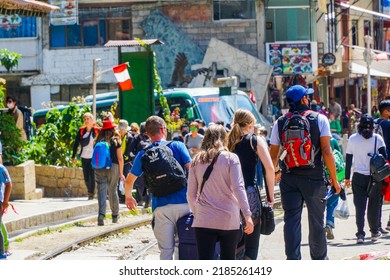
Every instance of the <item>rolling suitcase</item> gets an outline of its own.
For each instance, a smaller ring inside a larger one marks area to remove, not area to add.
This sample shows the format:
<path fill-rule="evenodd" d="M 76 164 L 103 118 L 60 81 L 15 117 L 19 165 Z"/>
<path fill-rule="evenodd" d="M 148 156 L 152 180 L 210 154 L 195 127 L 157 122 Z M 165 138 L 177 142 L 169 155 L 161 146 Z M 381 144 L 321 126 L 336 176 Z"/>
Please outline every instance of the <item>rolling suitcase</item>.
<path fill-rule="evenodd" d="M 192 226 L 194 216 L 190 212 L 190 214 L 184 216 L 177 220 L 177 229 L 179 241 L 178 250 L 179 248 L 179 260 L 198 260 L 198 256 L 197 247 L 196 241 L 195 230 Z M 219 259 L 220 247 L 218 241 L 216 245 L 214 260 Z"/>

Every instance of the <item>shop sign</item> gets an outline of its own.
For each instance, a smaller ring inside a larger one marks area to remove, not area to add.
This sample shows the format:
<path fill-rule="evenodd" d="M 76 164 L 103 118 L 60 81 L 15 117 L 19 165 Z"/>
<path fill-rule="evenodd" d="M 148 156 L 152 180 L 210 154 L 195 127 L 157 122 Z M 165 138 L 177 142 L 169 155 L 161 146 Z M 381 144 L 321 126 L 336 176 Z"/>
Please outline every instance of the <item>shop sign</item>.
<path fill-rule="evenodd" d="M 62 25 L 73 25 L 78 23 L 78 0 L 50 0 L 50 4 L 59 7 L 60 9 L 59 11 L 51 12 L 50 15 L 50 24 L 53 25 L 57 26 Z"/>
<path fill-rule="evenodd" d="M 287 43 L 267 43 L 267 63 L 274 67 L 273 71 L 273 75 L 298 74 L 305 74 L 312 73 L 317 70 L 318 65 L 316 60 L 317 54 L 311 51 L 316 49 L 314 43 L 310 42 L 289 42 Z"/>
<path fill-rule="evenodd" d="M 323 55 L 322 60 L 323 65 L 328 66 L 334 65 L 336 62 L 336 56 L 332 53 L 327 53 Z"/>
<path fill-rule="evenodd" d="M 18 27 L 22 25 L 22 19 L 18 14 L 14 14 L 12 15 L 0 15 L 0 28 L 6 29 L 7 30 Z"/>

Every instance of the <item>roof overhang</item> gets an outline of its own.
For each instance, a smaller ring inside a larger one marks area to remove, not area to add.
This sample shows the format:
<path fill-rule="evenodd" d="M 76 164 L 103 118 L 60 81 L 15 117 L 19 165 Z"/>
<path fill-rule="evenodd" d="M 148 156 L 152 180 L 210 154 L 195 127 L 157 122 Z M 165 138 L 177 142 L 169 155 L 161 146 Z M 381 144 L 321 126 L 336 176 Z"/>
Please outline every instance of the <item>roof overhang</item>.
<path fill-rule="evenodd" d="M 136 40 L 110 40 L 103 46 L 108 47 L 131 47 L 142 46 L 142 44 L 140 41 Z M 157 39 L 144 39 L 141 41 L 147 45 L 162 45 L 165 44 L 161 41 Z"/>
<path fill-rule="evenodd" d="M 351 49 L 351 58 L 349 68 L 351 74 L 367 75 L 367 64 L 364 58 L 364 48 L 360 47 L 349 46 Z M 382 77 L 390 77 L 390 60 L 381 60 L 377 61 L 372 58 L 370 66 L 370 72 L 371 76 Z M 372 50 L 374 53 L 379 51 Z"/>
<path fill-rule="evenodd" d="M 18 14 L 24 16 L 34 16 L 38 17 L 45 16 L 50 12 L 59 10 L 59 7 L 45 3 L 40 1 L 30 0 L 0 0 L 0 15 Z"/>

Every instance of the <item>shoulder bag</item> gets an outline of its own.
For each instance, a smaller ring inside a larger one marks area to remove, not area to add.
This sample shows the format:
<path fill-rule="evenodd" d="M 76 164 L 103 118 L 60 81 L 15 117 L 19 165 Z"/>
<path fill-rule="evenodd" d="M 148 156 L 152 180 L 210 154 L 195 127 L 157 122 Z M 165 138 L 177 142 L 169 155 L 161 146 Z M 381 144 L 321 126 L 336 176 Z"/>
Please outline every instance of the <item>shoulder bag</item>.
<path fill-rule="evenodd" d="M 368 155 L 371 157 L 370 162 L 370 169 L 371 175 L 374 181 L 376 182 L 380 182 L 382 181 L 390 175 L 390 167 L 383 156 L 381 154 L 377 153 L 376 146 L 377 148 L 377 138 L 375 135 L 375 140 L 374 153 Z"/>
<path fill-rule="evenodd" d="M 268 203 L 263 203 L 261 209 L 261 218 L 260 233 L 263 235 L 270 235 L 275 229 L 275 227 L 274 212 L 272 208 Z M 267 199 L 270 202 L 270 198 L 268 189 L 268 185 L 266 180 L 264 180 L 265 188 Z M 264 178 L 266 178 L 265 170 L 264 166 L 262 169 L 263 169 Z"/>

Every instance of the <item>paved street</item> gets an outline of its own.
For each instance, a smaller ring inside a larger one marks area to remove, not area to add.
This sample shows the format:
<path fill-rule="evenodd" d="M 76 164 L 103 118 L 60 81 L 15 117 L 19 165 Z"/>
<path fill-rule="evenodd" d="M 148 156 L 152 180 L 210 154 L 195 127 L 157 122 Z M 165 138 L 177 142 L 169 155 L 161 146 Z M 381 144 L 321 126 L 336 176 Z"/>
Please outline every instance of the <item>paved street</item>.
<path fill-rule="evenodd" d="M 366 239 L 364 244 L 356 244 L 356 239 L 355 235 L 356 231 L 355 216 L 355 209 L 353 203 L 353 195 L 350 194 L 346 196 L 349 203 L 350 217 L 346 220 L 335 218 L 335 225 L 336 227 L 334 231 L 335 239 L 328 241 L 328 255 L 330 260 L 339 260 L 356 256 L 366 253 L 381 252 L 386 252 L 390 251 L 390 234 L 382 236 L 378 241 L 374 242 L 371 241 L 371 235 L 369 231 L 367 220 L 365 225 Z M 283 229 L 283 213 L 281 212 L 275 214 L 280 216 L 276 219 L 279 221 L 274 232 L 269 236 L 261 236 L 261 247 L 259 255 L 259 259 L 274 260 L 283 260 L 286 258 L 284 252 Z M 302 257 L 303 260 L 310 260 L 308 241 L 308 232 L 307 211 L 306 207 L 303 212 L 302 225 L 302 243 L 301 247 Z M 390 211 L 390 204 L 386 204 L 383 206 L 382 217 L 383 226 L 386 226 Z"/>

